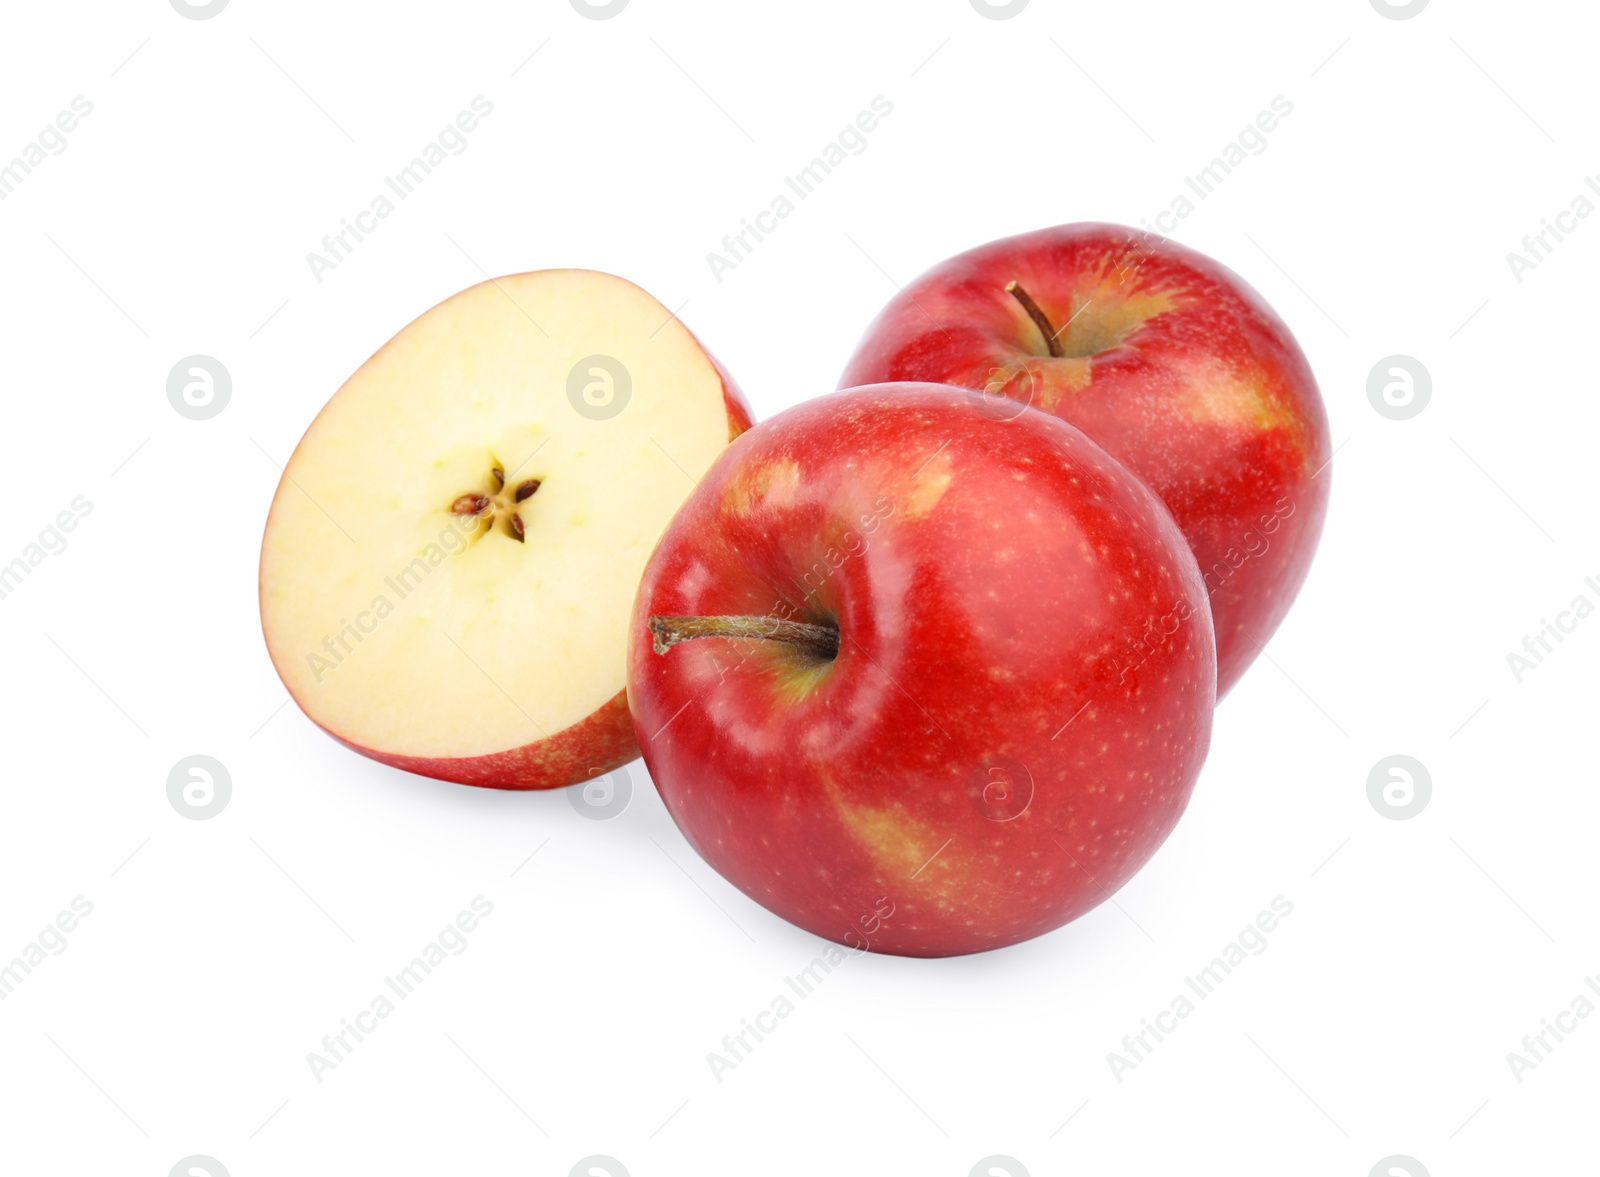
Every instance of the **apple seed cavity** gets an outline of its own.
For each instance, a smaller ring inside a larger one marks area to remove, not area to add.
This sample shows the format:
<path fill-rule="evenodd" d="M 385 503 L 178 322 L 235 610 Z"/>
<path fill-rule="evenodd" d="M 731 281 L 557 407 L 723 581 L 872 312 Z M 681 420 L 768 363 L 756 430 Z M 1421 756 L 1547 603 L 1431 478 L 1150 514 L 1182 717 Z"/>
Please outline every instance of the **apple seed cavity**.
<path fill-rule="evenodd" d="M 525 542 L 525 527 L 515 507 L 533 496 L 543 483 L 541 478 L 531 478 L 520 481 L 513 490 L 508 490 L 504 470 L 497 464 L 489 471 L 495 487 L 493 494 L 467 493 L 459 496 L 451 503 L 450 511 L 457 516 L 486 516 L 491 525 L 496 517 L 502 514 L 506 517 L 506 533 L 520 542 Z"/>

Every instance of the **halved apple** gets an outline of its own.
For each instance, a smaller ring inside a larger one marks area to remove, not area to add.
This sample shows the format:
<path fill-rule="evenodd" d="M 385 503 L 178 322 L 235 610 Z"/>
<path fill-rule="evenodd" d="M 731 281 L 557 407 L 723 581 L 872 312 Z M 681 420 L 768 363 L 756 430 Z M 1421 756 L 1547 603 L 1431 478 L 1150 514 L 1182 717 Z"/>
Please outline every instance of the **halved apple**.
<path fill-rule="evenodd" d="M 643 566 L 666 525 L 716 455 L 752 422 L 749 410 L 731 380 L 671 311 L 638 287 L 613 275 L 581 270 L 552 270 L 505 277 L 464 290 L 414 320 L 352 375 L 314 420 L 286 466 L 267 520 L 259 575 L 263 629 L 272 661 L 293 698 L 312 721 L 358 752 L 395 767 L 448 781 L 511 789 L 553 788 L 609 771 L 639 755 L 624 694 L 627 627 Z"/>

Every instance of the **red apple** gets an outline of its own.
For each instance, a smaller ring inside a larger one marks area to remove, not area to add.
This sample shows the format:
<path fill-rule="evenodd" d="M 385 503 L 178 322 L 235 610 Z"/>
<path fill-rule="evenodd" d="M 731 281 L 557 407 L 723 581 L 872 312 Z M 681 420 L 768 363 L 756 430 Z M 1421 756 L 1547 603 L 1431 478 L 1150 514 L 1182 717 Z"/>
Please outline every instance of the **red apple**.
<path fill-rule="evenodd" d="M 940 264 L 907 286 L 877 317 L 846 369 L 840 387 L 887 381 L 938 381 L 1005 395 L 1073 422 L 1151 487 L 1169 508 L 1201 565 L 1216 629 L 1219 695 L 1230 689 L 1283 620 L 1309 569 L 1326 511 L 1330 449 L 1325 413 L 1312 372 L 1286 325 L 1242 279 L 1215 261 L 1169 241 L 1114 225 L 1076 224 L 1034 232 L 985 245 Z"/>
<path fill-rule="evenodd" d="M 288 691 L 308 717 L 348 747 L 396 768 L 459 783 L 513 789 L 553 788 L 588 779 L 638 756 L 624 693 L 626 637 L 634 591 L 648 553 L 698 476 L 751 418 L 729 378 L 670 310 L 629 281 L 593 271 L 553 270 L 502 277 L 458 293 L 414 320 L 352 375 L 313 421 L 287 464 L 265 527 L 260 570 L 261 614 L 269 653 Z"/>
<path fill-rule="evenodd" d="M 819 936 L 898 955 L 941 956 L 991 949 L 1034 937 L 1089 911 L 1127 881 L 1163 842 L 1184 809 L 1208 746 L 1215 695 L 1215 650 L 1203 581 L 1171 517 L 1149 490 L 1072 425 L 1032 409 L 997 415 L 985 399 L 947 386 L 903 384 L 853 389 L 798 406 L 743 434 L 715 463 L 669 525 L 644 571 L 630 631 L 628 696 L 644 758 L 672 816 L 701 856 L 757 902 Z"/>

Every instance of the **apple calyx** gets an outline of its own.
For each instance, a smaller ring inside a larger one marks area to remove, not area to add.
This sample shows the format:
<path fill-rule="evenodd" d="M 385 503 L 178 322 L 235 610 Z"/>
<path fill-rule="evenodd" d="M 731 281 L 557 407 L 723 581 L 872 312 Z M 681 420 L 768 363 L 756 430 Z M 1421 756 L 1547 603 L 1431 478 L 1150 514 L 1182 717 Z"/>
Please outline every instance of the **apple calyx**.
<path fill-rule="evenodd" d="M 761 639 L 791 644 L 820 660 L 830 661 L 839 653 L 840 633 L 837 625 L 822 625 L 763 616 L 670 616 L 652 615 L 647 624 L 652 635 L 654 653 L 664 655 L 671 646 L 683 641 L 708 638 Z"/>
<path fill-rule="evenodd" d="M 1013 280 L 1006 285 L 1005 290 L 1014 297 L 1027 313 L 1044 337 L 1050 358 L 1062 358 L 1064 353 L 1057 337 L 1058 333 L 1045 313 L 1022 286 L 1017 281 Z"/>
<path fill-rule="evenodd" d="M 498 513 L 506 514 L 508 535 L 520 542 L 525 542 L 525 527 L 515 507 L 531 497 L 542 485 L 542 479 L 530 478 L 519 482 L 514 489 L 508 491 L 504 471 L 500 466 L 494 466 L 490 471 L 495 489 L 493 493 L 470 492 L 460 495 L 451 503 L 450 511 L 457 516 L 482 516 L 491 524 Z"/>

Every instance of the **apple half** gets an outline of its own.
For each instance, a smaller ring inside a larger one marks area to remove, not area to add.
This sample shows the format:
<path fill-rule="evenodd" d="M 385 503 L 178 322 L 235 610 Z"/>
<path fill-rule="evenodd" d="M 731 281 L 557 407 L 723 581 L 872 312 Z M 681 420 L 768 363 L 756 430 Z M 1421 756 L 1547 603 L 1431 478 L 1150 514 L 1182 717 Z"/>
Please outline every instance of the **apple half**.
<path fill-rule="evenodd" d="M 493 279 L 456 294 L 410 323 L 351 376 L 316 417 L 286 465 L 267 520 L 261 556 L 260 601 L 265 642 L 288 692 L 311 720 L 355 751 L 394 767 L 442 780 L 507 789 L 556 788 L 589 779 L 639 755 L 624 692 L 629 614 L 645 562 L 668 522 L 727 443 L 751 425 L 750 410 L 728 376 L 670 310 L 633 283 L 598 271 L 550 270 Z"/>

